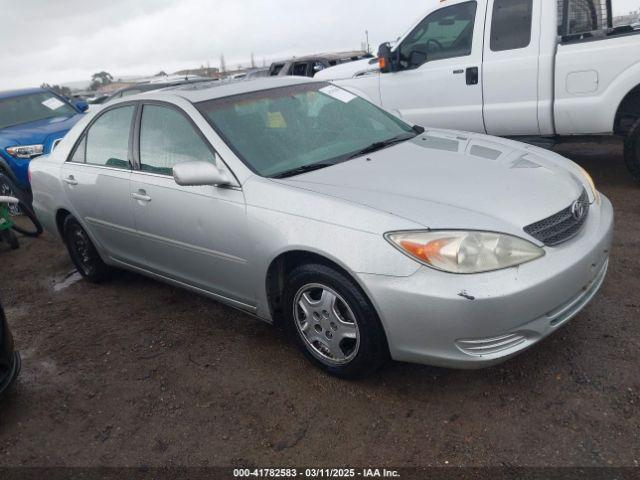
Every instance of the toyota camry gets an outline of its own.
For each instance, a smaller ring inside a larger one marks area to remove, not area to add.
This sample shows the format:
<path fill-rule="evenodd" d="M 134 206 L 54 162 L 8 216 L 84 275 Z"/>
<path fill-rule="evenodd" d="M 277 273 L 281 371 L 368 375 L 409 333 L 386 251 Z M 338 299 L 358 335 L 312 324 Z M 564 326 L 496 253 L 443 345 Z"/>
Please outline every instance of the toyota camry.
<path fill-rule="evenodd" d="M 196 84 L 126 98 L 82 119 L 50 155 L 30 163 L 35 209 L 45 227 L 64 241 L 77 270 L 90 282 L 103 282 L 117 269 L 126 269 L 203 294 L 270 322 L 284 322 L 303 353 L 316 365 L 337 376 L 356 377 L 375 371 L 387 359 L 471 369 L 496 364 L 525 350 L 562 327 L 592 299 L 605 279 L 613 228 L 613 208 L 582 168 L 557 154 L 517 142 L 482 135 L 414 126 L 342 88 L 307 78 L 275 78 L 221 85 Z"/>

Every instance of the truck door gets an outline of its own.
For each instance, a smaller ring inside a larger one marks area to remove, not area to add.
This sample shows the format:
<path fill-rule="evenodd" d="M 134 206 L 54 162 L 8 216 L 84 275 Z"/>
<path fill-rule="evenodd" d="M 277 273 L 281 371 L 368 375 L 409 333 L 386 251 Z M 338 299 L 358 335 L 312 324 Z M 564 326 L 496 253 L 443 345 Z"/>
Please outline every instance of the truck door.
<path fill-rule="evenodd" d="M 380 74 L 381 102 L 384 108 L 408 120 L 423 126 L 444 127 L 485 133 L 482 106 L 482 47 L 486 2 L 469 1 L 437 9 L 422 20 L 400 43 L 395 51 L 399 56 L 397 71 Z"/>
<path fill-rule="evenodd" d="M 484 120 L 487 133 L 500 136 L 541 134 L 539 124 L 539 71 L 540 49 L 541 0 L 495 0 L 487 13 L 487 26 L 485 30 L 483 72 Z M 554 72 L 544 72 L 551 78 Z"/>

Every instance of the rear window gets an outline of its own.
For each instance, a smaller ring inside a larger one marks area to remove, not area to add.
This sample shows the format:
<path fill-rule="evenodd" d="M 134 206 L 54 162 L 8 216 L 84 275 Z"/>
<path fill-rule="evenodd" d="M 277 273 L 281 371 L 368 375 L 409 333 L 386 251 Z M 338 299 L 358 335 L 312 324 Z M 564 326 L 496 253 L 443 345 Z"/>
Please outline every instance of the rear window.
<path fill-rule="evenodd" d="M 533 0 L 495 0 L 491 28 L 491 39 L 490 46 L 492 51 L 501 51 L 524 48 L 528 46 L 531 40 Z"/>
<path fill-rule="evenodd" d="M 0 128 L 5 128 L 16 125 L 47 119 L 61 117 L 69 117 L 78 113 L 72 106 L 55 95 L 48 92 L 39 92 L 33 94 L 17 96 L 0 100 Z"/>

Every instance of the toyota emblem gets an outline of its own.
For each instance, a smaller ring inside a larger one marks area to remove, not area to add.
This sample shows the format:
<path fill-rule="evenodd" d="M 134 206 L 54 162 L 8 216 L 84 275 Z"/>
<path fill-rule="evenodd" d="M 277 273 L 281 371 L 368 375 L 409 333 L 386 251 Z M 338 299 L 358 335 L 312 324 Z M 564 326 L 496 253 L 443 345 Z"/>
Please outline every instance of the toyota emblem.
<path fill-rule="evenodd" d="M 578 200 L 574 202 L 571 208 L 571 212 L 573 216 L 576 221 L 580 221 L 583 217 L 585 213 L 585 207 L 582 201 Z"/>

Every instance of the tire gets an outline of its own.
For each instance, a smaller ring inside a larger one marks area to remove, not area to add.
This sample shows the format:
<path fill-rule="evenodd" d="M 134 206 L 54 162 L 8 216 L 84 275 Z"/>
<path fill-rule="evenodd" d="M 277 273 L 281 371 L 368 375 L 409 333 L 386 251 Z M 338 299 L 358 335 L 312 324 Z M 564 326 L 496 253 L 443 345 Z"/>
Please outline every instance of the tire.
<path fill-rule="evenodd" d="M 288 277 L 284 293 L 285 323 L 299 348 L 312 363 L 329 374 L 346 379 L 362 378 L 375 372 L 385 363 L 389 356 L 386 337 L 377 313 L 365 295 L 355 282 L 337 270 L 321 264 L 307 264 L 295 268 Z"/>
<path fill-rule="evenodd" d="M 627 167 L 637 182 L 640 182 L 640 119 L 638 119 L 629 131 L 624 144 L 624 156 Z"/>
<path fill-rule="evenodd" d="M 78 271 L 84 278 L 93 283 L 100 283 L 111 278 L 113 272 L 112 268 L 105 264 L 101 258 L 97 250 L 86 232 L 74 217 L 68 216 L 65 220 L 63 226 L 63 234 L 66 246 L 73 263 Z"/>
<path fill-rule="evenodd" d="M 19 200 L 19 204 L 9 206 L 9 210 L 12 217 L 13 226 L 13 230 L 25 236 L 35 238 L 41 235 L 43 231 L 43 227 L 38 220 L 29 200 L 24 192 L 8 177 L 0 172 L 0 195 L 11 196 Z"/>
<path fill-rule="evenodd" d="M 9 230 L 4 230 L 0 232 L 0 237 L 9 245 L 12 250 L 17 250 L 20 246 L 19 242 L 13 231 Z"/>

